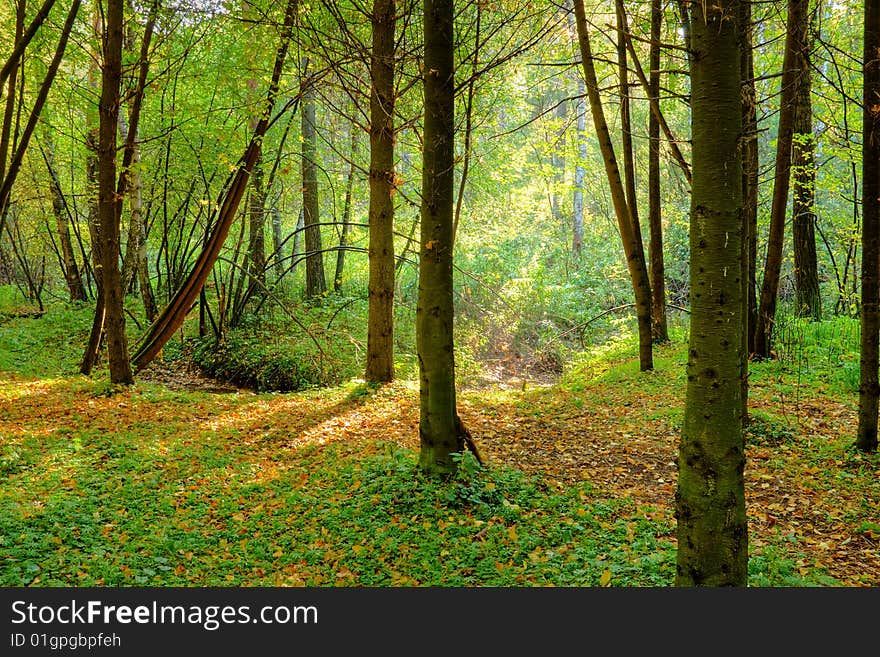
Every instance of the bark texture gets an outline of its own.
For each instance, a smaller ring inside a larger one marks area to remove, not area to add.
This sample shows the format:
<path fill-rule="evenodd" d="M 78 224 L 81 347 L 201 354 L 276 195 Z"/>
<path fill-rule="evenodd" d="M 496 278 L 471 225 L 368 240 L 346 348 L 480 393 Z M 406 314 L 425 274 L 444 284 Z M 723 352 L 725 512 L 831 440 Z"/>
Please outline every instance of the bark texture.
<path fill-rule="evenodd" d="M 678 544 L 676 586 L 746 586 L 748 558 L 747 529 L 743 474 L 745 462 L 741 409 L 742 291 L 742 221 L 741 108 L 737 0 L 722 0 L 711 5 L 691 4 L 691 42 L 693 173 L 690 240 L 691 258 L 691 318 L 685 413 L 679 452 L 679 469 L 676 508 Z"/>
<path fill-rule="evenodd" d="M 395 100 L 394 77 L 395 55 L 395 2 L 391 0 L 375 0 L 373 5 L 372 26 L 371 89 L 370 108 L 369 237 L 368 332 L 365 380 L 375 382 L 386 382 L 394 379 L 394 244 L 393 240 L 395 179 L 394 162 L 394 106 Z"/>
<path fill-rule="evenodd" d="M 863 188 L 861 302 L 861 343 L 859 405 L 856 447 L 864 452 L 876 452 L 878 444 L 878 403 L 880 399 L 880 384 L 878 380 L 878 368 L 880 364 L 880 266 L 880 1 L 866 0 L 864 24 L 864 65 L 862 166 Z"/>
<path fill-rule="evenodd" d="M 453 320 L 454 316 L 452 288 L 454 192 L 454 85 L 453 1 L 449 0 L 426 0 L 424 4 L 424 110 L 423 159 L 419 283 L 416 323 L 417 348 L 420 368 L 420 467 L 429 473 L 450 475 L 458 465 L 452 455 L 463 450 L 464 442 L 457 420 L 453 339 Z"/>

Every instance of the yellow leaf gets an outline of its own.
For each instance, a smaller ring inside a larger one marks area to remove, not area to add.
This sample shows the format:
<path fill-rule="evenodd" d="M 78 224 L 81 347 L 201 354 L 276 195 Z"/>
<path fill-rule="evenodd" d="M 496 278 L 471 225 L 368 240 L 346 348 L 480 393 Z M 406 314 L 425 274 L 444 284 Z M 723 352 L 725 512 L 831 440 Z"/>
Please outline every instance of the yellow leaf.
<path fill-rule="evenodd" d="M 605 587 L 610 586 L 611 578 L 612 578 L 612 574 L 610 570 L 605 570 L 602 574 L 599 581 L 600 586 Z"/>
<path fill-rule="evenodd" d="M 515 525 L 511 525 L 513 526 L 508 527 L 507 532 L 510 539 L 515 542 L 518 541 L 518 537 Z"/>

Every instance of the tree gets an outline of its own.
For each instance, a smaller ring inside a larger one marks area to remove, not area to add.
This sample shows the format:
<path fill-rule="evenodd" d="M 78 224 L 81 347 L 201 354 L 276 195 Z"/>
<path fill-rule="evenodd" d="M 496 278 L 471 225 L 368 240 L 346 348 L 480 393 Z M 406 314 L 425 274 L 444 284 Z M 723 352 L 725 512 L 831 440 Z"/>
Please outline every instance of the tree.
<path fill-rule="evenodd" d="M 645 371 L 653 369 L 651 321 L 651 294 L 648 273 L 640 238 L 636 236 L 635 224 L 628 204 L 602 104 L 595 70 L 583 0 L 575 0 L 574 7 L 583 68 L 592 116 L 604 162 L 607 177 L 635 298 L 638 321 L 640 370 Z"/>
<path fill-rule="evenodd" d="M 876 452 L 878 444 L 878 403 L 880 399 L 880 384 L 878 380 L 878 368 L 880 364 L 880 262 L 880 177 L 880 0 L 866 0 L 864 15 L 863 104 L 862 175 L 863 180 L 862 193 L 863 212 L 862 221 L 861 326 L 860 379 L 858 425 L 856 443 L 857 448 L 866 452 Z"/>
<path fill-rule="evenodd" d="M 797 52 L 796 62 L 799 72 L 795 97 L 795 112 L 793 129 L 792 162 L 792 228 L 794 251 L 794 267 L 796 300 L 795 315 L 802 317 L 808 317 L 817 320 L 821 319 L 821 303 L 815 235 L 816 217 L 815 204 L 815 143 L 812 132 L 812 117 L 810 55 L 812 49 L 810 41 L 809 18 L 808 19 L 804 47 Z"/>
<path fill-rule="evenodd" d="M 123 200 L 117 195 L 117 174 L 116 157 L 122 68 L 123 14 L 124 0 L 107 0 L 103 45 L 102 83 L 99 110 L 98 183 L 98 233 L 101 244 L 100 253 L 101 275 L 104 303 L 104 320 L 111 382 L 117 384 L 133 384 L 133 376 L 128 354 L 127 338 L 125 331 L 124 295 L 119 264 L 120 240 L 120 216 L 118 210 Z"/>
<path fill-rule="evenodd" d="M 302 183 L 306 261 L 306 298 L 320 297 L 326 293 L 326 284 L 324 271 L 319 212 L 317 152 L 316 107 L 314 81 L 308 71 L 308 59 L 303 67 L 301 87 Z"/>
<path fill-rule="evenodd" d="M 737 0 L 722 0 L 711 4 L 691 3 L 691 93 L 693 160 L 690 242 L 691 315 L 685 413 L 679 450 L 676 507 L 678 548 L 676 586 L 746 585 L 748 554 L 743 471 L 745 463 L 740 384 L 743 322 L 742 301 L 742 196 L 740 143 L 742 132 Z"/>
<path fill-rule="evenodd" d="M 463 450 L 464 439 L 457 413 L 453 343 L 453 287 L 454 143 L 454 73 L 453 0 L 424 0 L 424 120 L 421 219 L 418 297 L 416 320 L 417 349 L 420 368 L 420 467 L 429 473 L 448 474 L 456 471 L 457 463 L 452 455 Z"/>
<path fill-rule="evenodd" d="M 369 263 L 368 332 L 366 370 L 365 377 L 367 381 L 386 382 L 394 379 L 394 244 L 393 240 L 395 179 L 394 163 L 395 49 L 395 23 L 396 3 L 392 0 L 374 0 L 372 18 L 372 40 L 370 112 L 370 152 Z"/>
<path fill-rule="evenodd" d="M 663 241 L 660 172 L 660 124 L 656 113 L 650 111 L 648 132 L 649 144 L 648 170 L 649 214 L 648 218 L 650 238 L 649 247 L 649 270 L 652 299 L 652 339 L 658 344 L 669 342 L 666 311 L 665 272 L 663 249 Z M 660 0 L 651 0 L 651 39 L 649 57 L 649 98 L 659 106 L 660 98 L 660 42 L 663 12 Z"/>
<path fill-rule="evenodd" d="M 781 88 L 775 171 L 767 252 L 755 333 L 755 357 L 766 358 L 771 356 L 772 332 L 776 312 L 778 289 L 781 269 L 786 211 L 788 203 L 796 96 L 801 70 L 798 65 L 798 60 L 806 50 L 809 0 L 789 0 Z"/>

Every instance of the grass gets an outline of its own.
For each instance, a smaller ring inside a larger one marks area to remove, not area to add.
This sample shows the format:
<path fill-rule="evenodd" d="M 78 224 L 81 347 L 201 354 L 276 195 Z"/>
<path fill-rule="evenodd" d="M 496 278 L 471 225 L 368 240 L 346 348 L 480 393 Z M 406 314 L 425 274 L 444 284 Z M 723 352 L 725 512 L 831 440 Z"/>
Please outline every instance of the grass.
<path fill-rule="evenodd" d="M 456 477 L 447 481 L 426 478 L 417 468 L 413 440 L 418 399 L 415 382 L 376 389 L 351 380 L 333 387 L 290 394 L 217 394 L 173 391 L 145 381 L 121 392 L 94 378 L 71 375 L 90 315 L 85 308 L 52 309 L 41 319 L 7 319 L 0 324 L 0 433 L 0 586 L 667 586 L 673 582 L 675 556 L 674 523 L 668 511 L 638 502 L 625 492 L 584 481 L 559 483 L 551 477 L 498 463 L 481 470 L 466 454 Z M 762 401 L 747 437 L 751 468 L 773 485 L 756 491 L 750 566 L 752 586 L 838 586 L 810 528 L 824 522 L 849 537 L 880 537 L 874 501 L 878 497 L 877 460 L 848 452 L 842 435 L 822 437 L 822 426 L 808 432 Z M 536 431 L 552 431 L 566 417 L 606 407 L 610 430 L 645 433 L 647 426 L 629 426 L 626 414 L 641 412 L 625 402 L 652 402 L 646 421 L 673 429 L 680 421 L 679 403 L 669 396 L 683 382 L 684 342 L 681 337 L 656 352 L 657 372 L 639 375 L 631 348 L 618 343 L 575 361 L 559 386 L 539 390 L 462 393 L 463 402 L 490 425 L 516 427 L 532 421 Z M 797 372 L 756 371 L 756 393 L 761 401 L 787 388 L 825 380 L 819 375 L 797 381 Z M 796 481 L 798 489 L 778 502 L 760 496 Z M 9 344 L 19 344 L 19 356 L 9 356 Z"/>

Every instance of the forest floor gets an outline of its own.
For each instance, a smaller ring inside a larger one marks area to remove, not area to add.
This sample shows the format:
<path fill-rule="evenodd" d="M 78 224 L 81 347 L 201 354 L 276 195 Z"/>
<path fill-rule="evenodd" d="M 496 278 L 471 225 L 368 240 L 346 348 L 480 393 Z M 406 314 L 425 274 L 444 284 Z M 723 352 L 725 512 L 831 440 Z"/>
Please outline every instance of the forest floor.
<path fill-rule="evenodd" d="M 184 368 L 154 366 L 135 387 L 121 391 L 86 377 L 34 378 L 8 372 L 0 374 L 0 473 L 0 584 L 153 585 L 280 584 L 311 585 L 518 584 L 670 584 L 675 543 L 673 510 L 676 452 L 684 398 L 684 349 L 676 345 L 658 349 L 655 372 L 639 373 L 633 360 L 597 359 L 551 384 L 551 377 L 511 371 L 459 392 L 460 411 L 491 470 L 513 468 L 535 476 L 549 492 L 578 491 L 585 509 L 563 510 L 555 520 L 539 509 L 523 511 L 505 496 L 490 515 L 446 516 L 444 510 L 399 513 L 400 496 L 407 496 L 418 447 L 418 391 L 415 382 L 400 381 L 377 389 L 355 382 L 337 388 L 292 394 L 256 394 L 214 382 Z M 751 388 L 752 423 L 748 433 L 746 478 L 751 560 L 757 584 L 880 586 L 880 459 L 853 451 L 856 396 L 814 385 L 801 389 L 782 369 L 756 369 Z M 419 543 L 432 530 L 441 556 L 461 543 L 471 561 L 454 575 L 433 573 Z M 617 536 L 618 551 L 643 550 L 616 564 L 611 543 L 584 557 L 583 545 L 593 540 L 555 534 L 574 521 L 582 529 Z M 406 491 L 369 489 L 366 459 L 386 457 L 383 473 L 404 473 L 394 485 Z M 495 480 L 458 486 L 469 504 L 486 505 L 496 487 Z M 489 575 L 479 575 L 486 553 L 470 553 L 487 538 L 502 551 Z M 384 500 L 390 498 L 375 527 L 355 513 L 360 504 Z M 325 506 L 322 516 L 290 518 L 290 504 Z M 658 570 L 653 580 L 623 574 L 647 563 Z M 564 572 L 580 559 L 599 566 L 577 576 Z M 392 468 L 386 458 L 400 449 L 406 455 Z M 551 575 L 531 572 L 558 562 Z M 287 536 L 295 525 L 301 540 Z M 524 515 L 511 522 L 509 509 Z M 499 474 L 499 488 L 512 481 Z"/>

